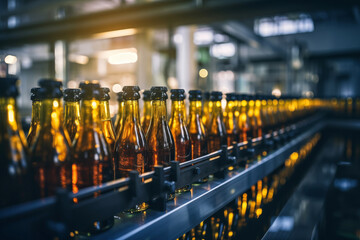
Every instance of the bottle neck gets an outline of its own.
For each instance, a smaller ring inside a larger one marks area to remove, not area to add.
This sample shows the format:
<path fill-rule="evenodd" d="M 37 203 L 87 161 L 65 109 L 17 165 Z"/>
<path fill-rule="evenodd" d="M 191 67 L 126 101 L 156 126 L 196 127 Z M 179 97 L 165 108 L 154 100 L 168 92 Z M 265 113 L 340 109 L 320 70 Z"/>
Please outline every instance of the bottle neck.
<path fill-rule="evenodd" d="M 164 100 L 153 100 L 151 110 L 152 108 L 151 115 L 152 121 L 167 121 L 167 114 L 166 101 Z"/>
<path fill-rule="evenodd" d="M 121 114 L 123 113 L 124 105 L 124 101 L 119 101 L 118 104 L 118 114 L 122 115 Z"/>
<path fill-rule="evenodd" d="M 41 105 L 40 124 L 43 128 L 50 127 L 54 129 L 58 129 L 61 127 L 62 119 L 62 112 L 63 114 L 62 108 L 62 104 L 61 99 L 57 98 L 53 98 L 55 99 L 45 99 L 41 101 Z"/>
<path fill-rule="evenodd" d="M 32 125 L 39 124 L 40 122 L 40 116 L 41 106 L 41 102 L 39 101 L 33 101 L 32 104 L 32 114 L 31 123 Z"/>
<path fill-rule="evenodd" d="M 100 101 L 100 117 L 102 121 L 107 121 L 111 120 L 110 110 L 109 101 L 107 100 L 103 101 Z"/>
<path fill-rule="evenodd" d="M 235 115 L 235 113 L 237 106 L 235 101 L 227 101 L 226 107 L 225 110 L 224 115 L 230 115 L 228 116 L 232 115 L 231 116 Z"/>
<path fill-rule="evenodd" d="M 64 119 L 65 121 L 69 119 L 80 119 L 80 106 L 79 102 L 75 101 L 77 102 L 65 102 L 64 111 Z"/>
<path fill-rule="evenodd" d="M 151 116 L 151 101 L 144 101 L 143 111 L 143 115 L 144 117 L 149 116 Z"/>
<path fill-rule="evenodd" d="M 93 99 L 91 100 L 83 100 L 81 104 L 81 122 L 82 127 L 86 128 L 87 127 L 100 127 L 100 120 L 101 122 L 100 115 L 100 101 L 98 100 Z"/>
<path fill-rule="evenodd" d="M 222 118 L 222 112 L 221 101 L 213 101 L 212 104 L 212 111 L 211 111 L 214 117 L 218 117 Z"/>
<path fill-rule="evenodd" d="M 0 102 L 1 126 L 2 124 L 1 129 L 4 129 L 4 131 L 6 131 L 5 129 L 10 128 L 13 131 L 18 131 L 18 124 L 16 102 L 15 98 L 0 98 Z"/>
<path fill-rule="evenodd" d="M 193 115 L 199 116 L 201 115 L 202 107 L 202 102 L 197 100 L 193 101 L 190 101 L 189 114 L 191 116 L 195 116 Z"/>
<path fill-rule="evenodd" d="M 138 123 L 140 123 L 139 120 L 140 119 L 139 112 L 139 104 L 138 100 L 125 100 L 124 103 L 124 120 L 125 122 L 130 121 Z"/>
<path fill-rule="evenodd" d="M 171 121 L 179 121 L 184 122 L 186 118 L 186 115 L 185 104 L 184 100 L 174 100 L 172 101 L 171 112 Z"/>

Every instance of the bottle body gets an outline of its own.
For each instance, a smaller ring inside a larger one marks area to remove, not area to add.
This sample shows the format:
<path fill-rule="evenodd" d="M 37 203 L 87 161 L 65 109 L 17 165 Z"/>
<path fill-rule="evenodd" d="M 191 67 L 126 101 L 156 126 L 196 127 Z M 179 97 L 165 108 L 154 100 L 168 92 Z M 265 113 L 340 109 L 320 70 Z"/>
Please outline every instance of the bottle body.
<path fill-rule="evenodd" d="M 189 120 L 188 127 L 191 145 L 191 159 L 194 159 L 207 154 L 207 145 L 205 128 L 201 120 L 201 116 L 202 104 L 201 100 L 196 100 L 192 101 L 191 99 L 190 103 Z"/>
<path fill-rule="evenodd" d="M 147 130 L 148 130 L 151 118 L 151 101 L 149 100 L 144 100 L 143 113 L 141 119 L 141 125 L 144 132 L 146 135 Z"/>
<path fill-rule="evenodd" d="M 224 122 L 226 131 L 227 139 L 227 144 L 228 146 L 232 145 L 233 142 L 238 142 L 239 132 L 239 127 L 237 121 L 238 120 L 235 113 L 237 108 L 236 95 L 232 94 L 227 94 L 227 102 L 225 110 L 223 115 L 224 117 Z"/>
<path fill-rule="evenodd" d="M 103 134 L 105 139 L 110 147 L 110 148 L 112 152 L 114 151 L 115 143 L 116 140 L 114 128 L 111 120 L 110 111 L 109 101 L 107 100 L 101 100 L 100 103 L 100 114 L 102 129 Z"/>
<path fill-rule="evenodd" d="M 67 131 L 69 135 L 70 141 L 70 143 L 72 143 L 79 129 L 80 125 L 80 105 L 78 101 L 65 101 L 64 112 L 64 127 Z"/>
<path fill-rule="evenodd" d="M 124 102 L 123 99 L 123 92 L 120 92 L 116 95 L 118 95 L 118 113 L 117 113 L 114 125 L 115 129 L 115 135 L 116 139 L 117 139 L 122 127 L 123 121 Z"/>
<path fill-rule="evenodd" d="M 32 116 L 31 123 L 28 134 L 27 139 L 28 146 L 30 147 L 33 145 L 37 133 L 40 128 L 40 119 L 41 101 L 39 100 L 37 100 L 32 102 Z"/>
<path fill-rule="evenodd" d="M 225 126 L 223 120 L 223 116 L 221 106 L 221 101 L 217 99 L 213 101 L 212 112 L 210 120 L 208 125 L 207 128 L 208 136 L 207 134 L 208 148 L 208 153 L 216 151 L 220 149 L 222 145 L 227 145 L 227 139 Z"/>

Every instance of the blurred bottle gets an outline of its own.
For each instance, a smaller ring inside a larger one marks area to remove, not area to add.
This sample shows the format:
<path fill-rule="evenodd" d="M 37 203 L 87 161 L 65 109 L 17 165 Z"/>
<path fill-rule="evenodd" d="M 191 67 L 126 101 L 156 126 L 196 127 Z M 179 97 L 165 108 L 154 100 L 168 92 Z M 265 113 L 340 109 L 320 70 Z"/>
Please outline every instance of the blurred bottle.
<path fill-rule="evenodd" d="M 17 110 L 15 102 L 18 95 L 17 83 L 18 79 L 14 76 L 10 76 L 6 77 L 0 77 L 0 115 L 1 113 L 0 122 L 0 151 L 2 155 L 0 163 L 0 190 L 1 194 L 0 201 L 0 208 L 19 203 L 30 199 L 31 189 L 32 185 L 31 184 L 31 165 L 27 162 L 26 155 L 26 151 L 23 145 L 22 145 L 19 133 L 19 125 L 16 112 Z"/>
<path fill-rule="evenodd" d="M 115 141 L 115 134 L 113 125 L 111 119 L 109 102 L 110 98 L 109 92 L 110 94 L 110 89 L 105 87 L 101 88 L 100 89 L 100 116 L 102 127 L 102 131 L 105 138 L 110 147 L 112 152 L 114 151 Z"/>
<path fill-rule="evenodd" d="M 72 173 L 72 187 L 73 193 L 77 193 L 80 189 L 92 186 L 96 186 L 115 179 L 114 168 L 110 146 L 108 145 L 102 132 L 102 127 L 100 113 L 100 105 L 101 92 L 100 85 L 96 82 L 90 82 L 86 81 L 81 83 L 80 82 L 81 94 L 81 122 L 79 130 L 74 141 Z M 99 232 L 110 228 L 114 222 L 113 218 L 95 222 L 84 229 L 79 229 L 80 232 L 90 234 Z M 79 199 L 73 198 L 74 202 L 77 203 Z"/>
<path fill-rule="evenodd" d="M 189 108 L 189 114 L 188 129 L 190 137 L 191 143 L 191 160 L 207 154 L 207 150 L 206 133 L 205 128 L 201 120 L 202 104 L 202 95 L 200 90 L 190 90 L 189 93 L 189 99 L 190 103 Z"/>
<path fill-rule="evenodd" d="M 258 94 L 255 98 L 254 96 L 254 116 L 256 119 L 256 137 L 262 137 L 263 127 L 263 120 L 261 116 L 261 104 L 262 106 L 261 100 L 262 100 L 260 96 Z"/>
<path fill-rule="evenodd" d="M 208 152 L 210 153 L 216 151 L 220 149 L 222 145 L 226 145 L 227 143 L 227 139 L 225 126 L 223 121 L 222 106 L 221 108 L 222 93 L 217 91 L 212 91 L 214 92 L 211 92 L 210 100 L 212 101 L 212 112 L 210 120 L 208 124 L 207 129 L 208 137 L 207 135 L 208 147 Z"/>
<path fill-rule="evenodd" d="M 167 116 L 166 99 L 168 98 L 167 93 L 167 87 L 151 87 L 151 96 L 152 104 L 151 119 L 148 131 L 147 130 L 146 139 L 149 150 L 148 149 L 149 155 L 149 170 L 153 170 L 154 166 L 159 165 L 166 167 L 170 165 L 170 161 L 175 159 L 175 150 L 174 139 L 170 130 L 167 120 Z"/>
<path fill-rule="evenodd" d="M 147 131 L 150 123 L 151 117 L 151 98 L 150 100 L 151 91 L 149 90 L 145 90 L 143 93 L 143 102 L 144 104 L 143 109 L 143 113 L 141 119 L 141 125 L 144 132 L 146 134 Z"/>
<path fill-rule="evenodd" d="M 29 147 L 31 147 L 33 145 L 37 133 L 40 128 L 40 116 L 41 104 L 41 100 L 39 94 L 39 92 L 40 88 L 38 87 L 36 88 L 32 88 L 31 90 L 32 110 L 32 115 L 31 122 L 27 138 L 27 142 Z"/>
<path fill-rule="evenodd" d="M 71 189 L 71 162 L 69 138 L 67 131 L 64 130 L 62 120 L 63 115 L 62 100 L 63 94 L 61 89 L 62 83 L 52 79 L 43 79 L 38 82 L 41 88 L 39 92 L 41 100 L 40 127 L 41 126 L 31 150 L 31 160 L 37 185 L 36 190 L 37 195 L 42 198 L 56 194 L 55 193 L 57 188 Z"/>
<path fill-rule="evenodd" d="M 123 86 L 124 112 L 124 126 L 116 142 L 114 157 L 117 174 L 117 177 L 128 177 L 129 172 L 136 169 L 141 174 L 145 173 L 145 169 L 148 169 L 147 146 L 144 133 L 140 125 L 139 105 L 140 93 L 139 94 L 140 88 L 137 86 Z M 138 212 L 146 210 L 148 208 L 148 204 L 142 203 L 129 210 L 131 212 Z"/>
<path fill-rule="evenodd" d="M 120 93 L 117 93 L 118 108 L 118 112 L 116 118 L 114 126 L 115 126 L 115 133 L 116 139 L 117 139 L 121 129 L 123 121 L 124 102 L 123 97 L 123 92 L 119 92 Z"/>
<path fill-rule="evenodd" d="M 250 136 L 247 137 L 255 138 L 258 137 L 258 130 L 257 119 L 255 115 L 255 100 L 253 96 L 247 96 L 249 97 L 248 104 L 248 110 L 247 115 L 249 119 L 250 129 Z"/>
<path fill-rule="evenodd" d="M 239 134 L 238 141 L 241 142 L 247 141 L 247 138 L 250 137 L 250 122 L 249 118 L 247 114 L 248 114 L 249 105 L 248 104 L 248 97 L 249 96 L 241 94 L 243 95 L 238 95 L 238 99 L 240 106 L 240 112 L 238 120 L 239 130 Z"/>
<path fill-rule="evenodd" d="M 212 110 L 212 106 L 213 104 L 211 100 L 210 102 L 210 92 L 203 92 L 203 107 L 202 118 L 202 122 L 205 127 L 207 127 L 210 120 Z"/>
<path fill-rule="evenodd" d="M 64 100 L 65 104 L 64 109 L 64 127 L 67 131 L 69 135 L 71 143 L 72 143 L 79 128 L 80 124 L 80 98 L 79 93 L 80 95 L 80 89 L 65 89 L 64 92 Z"/>
<path fill-rule="evenodd" d="M 226 100 L 227 102 L 225 110 L 223 115 L 224 117 L 224 122 L 226 131 L 227 139 L 227 144 L 228 146 L 232 145 L 233 142 L 238 142 L 239 132 L 239 127 L 238 120 L 235 113 L 236 113 L 237 109 L 237 97 L 236 93 L 227 93 L 226 96 Z"/>

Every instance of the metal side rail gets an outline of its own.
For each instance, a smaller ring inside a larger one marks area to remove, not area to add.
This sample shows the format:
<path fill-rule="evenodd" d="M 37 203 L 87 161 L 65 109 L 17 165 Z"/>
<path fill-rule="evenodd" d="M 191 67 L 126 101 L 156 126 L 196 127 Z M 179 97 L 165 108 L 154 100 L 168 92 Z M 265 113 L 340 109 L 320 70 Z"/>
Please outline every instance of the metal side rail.
<path fill-rule="evenodd" d="M 124 213 L 117 216 L 115 224 L 113 228 L 101 234 L 94 237 L 94 239 L 173 239 L 178 237 L 192 228 L 205 219 L 209 217 L 227 204 L 248 189 L 259 180 L 266 176 L 279 167 L 289 156 L 293 152 L 299 149 L 299 147 L 312 137 L 315 133 L 322 129 L 324 123 L 318 123 L 297 137 L 290 141 L 283 147 L 271 153 L 260 161 L 249 164 L 248 169 L 241 168 L 227 173 L 227 176 L 223 179 L 212 179 L 206 184 L 198 185 L 194 185 L 191 192 L 184 193 L 177 195 L 175 199 L 167 203 L 167 211 L 163 212 L 151 210 L 146 211 L 146 213 L 132 214 L 132 215 Z"/>
<path fill-rule="evenodd" d="M 335 176 L 336 170 L 336 166 L 335 162 L 339 157 L 343 149 L 336 146 L 333 140 L 329 138 L 327 146 L 329 147 L 324 147 L 318 154 L 313 165 L 289 200 L 287 202 L 279 215 L 275 219 L 266 233 L 263 238 L 263 240 L 272 240 L 293 239 L 297 240 L 308 239 L 317 239 L 317 225 L 321 219 L 326 198 L 327 193 Z"/>

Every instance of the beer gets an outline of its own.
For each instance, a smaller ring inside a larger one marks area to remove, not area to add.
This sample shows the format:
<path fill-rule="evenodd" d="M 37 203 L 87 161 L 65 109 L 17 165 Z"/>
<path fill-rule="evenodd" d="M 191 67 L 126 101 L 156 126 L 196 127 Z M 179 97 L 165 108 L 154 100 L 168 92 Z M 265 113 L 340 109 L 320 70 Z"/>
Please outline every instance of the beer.
<path fill-rule="evenodd" d="M 143 113 L 141 119 L 141 125 L 145 135 L 148 129 L 151 117 L 151 98 L 150 100 L 151 91 L 147 90 L 146 89 L 143 93 L 143 102 L 144 104 L 143 109 Z"/>
<path fill-rule="evenodd" d="M 211 102 L 212 100 L 212 108 L 211 112 L 212 112 L 210 120 L 207 127 L 208 139 L 208 150 L 209 152 L 213 152 L 219 150 L 220 150 L 221 146 L 227 144 L 227 139 L 225 126 L 223 121 L 222 106 L 221 108 L 222 93 L 217 91 L 212 91 L 210 97 Z"/>
<path fill-rule="evenodd" d="M 71 161 L 69 137 L 66 131 L 64 130 L 62 120 L 63 111 L 61 98 L 64 96 L 61 89 L 62 83 L 52 79 L 43 79 L 38 82 L 41 88 L 39 92 L 41 100 L 40 129 L 35 141 L 31 149 L 31 159 L 36 183 L 36 194 L 42 198 L 56 194 L 55 193 L 57 188 L 71 189 Z"/>
<path fill-rule="evenodd" d="M 67 131 L 69 135 L 71 143 L 73 141 L 77 132 L 79 128 L 80 122 L 80 98 L 79 93 L 80 95 L 80 89 L 65 89 L 64 92 L 64 100 L 65 104 L 64 109 L 64 127 Z"/>
<path fill-rule="evenodd" d="M 237 110 L 237 97 L 236 93 L 227 93 L 226 96 L 227 103 L 226 106 L 223 116 L 224 116 L 224 122 L 226 131 L 227 139 L 227 145 L 230 146 L 233 142 L 237 142 L 238 141 L 239 133 L 239 127 L 237 121 L 238 120 L 235 113 Z"/>
<path fill-rule="evenodd" d="M 262 136 L 263 128 L 263 120 L 261 116 L 261 107 L 262 103 L 261 100 L 262 100 L 260 96 L 256 96 L 255 98 L 254 96 L 254 116 L 256 119 L 256 132 L 254 137 L 260 137 Z"/>
<path fill-rule="evenodd" d="M 117 172 L 117 176 L 124 177 L 128 177 L 130 171 L 137 170 L 141 174 L 145 172 L 145 169 L 148 169 L 147 146 L 145 136 L 140 124 L 139 108 L 140 90 L 139 86 L 123 86 L 124 110 L 124 114 L 123 127 L 116 143 L 114 158 Z M 138 212 L 146 210 L 148 208 L 148 204 L 142 203 L 129 210 L 131 212 Z"/>
<path fill-rule="evenodd" d="M 22 144 L 19 133 L 17 114 L 17 110 L 15 102 L 18 95 L 18 90 L 16 85 L 18 80 L 15 76 L 9 76 L 0 78 L 0 146 L 1 157 L 0 166 L 0 190 L 1 194 L 0 201 L 0 208 L 25 201 L 29 199 L 31 191 L 30 189 L 31 185 L 31 167 L 26 158 L 26 150 Z"/>
<path fill-rule="evenodd" d="M 146 141 L 148 145 L 149 161 L 148 170 L 153 170 L 155 165 L 161 165 L 165 167 L 170 166 L 170 161 L 175 159 L 175 151 L 174 140 L 167 121 L 167 116 L 166 99 L 168 98 L 167 91 L 167 87 L 151 87 L 151 96 L 152 104 L 151 119 L 148 130 L 146 134 Z"/>
<path fill-rule="evenodd" d="M 100 89 L 100 116 L 102 127 L 102 131 L 104 135 L 105 139 L 109 145 L 112 152 L 114 151 L 115 143 L 115 134 L 113 125 L 111 119 L 110 112 L 110 108 L 109 103 L 110 97 L 109 93 L 111 89 L 104 87 Z"/>
<path fill-rule="evenodd" d="M 188 129 L 190 137 L 191 147 L 191 160 L 207 154 L 207 148 L 206 135 L 205 128 L 201 120 L 202 102 L 202 95 L 200 90 L 190 90 L 189 93 L 189 99 L 190 103 L 189 108 L 189 114 Z"/>
<path fill-rule="evenodd" d="M 207 127 L 210 120 L 211 113 L 212 109 L 212 101 L 210 101 L 210 93 L 208 92 L 204 92 L 203 95 L 203 107 L 202 118 L 202 122 L 205 127 Z"/>
<path fill-rule="evenodd" d="M 171 98 L 172 102 L 171 111 L 171 115 L 169 123 L 169 126 L 174 139 L 175 147 L 175 161 L 179 161 L 181 163 L 190 160 L 191 154 L 191 149 L 190 138 L 188 130 L 186 126 L 186 111 L 184 99 L 185 99 L 185 89 L 171 89 Z"/>
<path fill-rule="evenodd" d="M 239 116 L 238 120 L 239 132 L 238 141 L 241 142 L 247 141 L 247 139 L 250 135 L 250 123 L 248 115 L 248 107 L 249 109 L 248 100 L 248 96 L 243 94 L 242 95 L 238 95 L 239 107 Z"/>
<path fill-rule="evenodd" d="M 101 94 L 100 85 L 96 82 L 85 81 L 80 84 L 81 91 L 80 95 L 81 99 L 81 122 L 79 130 L 74 141 L 72 173 L 72 189 L 73 193 L 77 193 L 80 189 L 92 186 L 96 186 L 115 179 L 111 150 L 102 132 L 102 127 L 100 113 L 100 102 Z M 110 228 L 114 222 L 113 218 L 105 220 L 97 221 L 90 225 L 85 229 L 81 229 L 80 232 L 95 233 Z M 76 204 L 79 199 L 73 199 Z"/>
<path fill-rule="evenodd" d="M 248 96 L 249 100 L 248 101 L 248 108 L 247 115 L 249 119 L 250 129 L 250 137 L 254 138 L 258 137 L 258 130 L 257 119 L 255 115 L 255 98 L 252 96 Z"/>
<path fill-rule="evenodd" d="M 123 92 L 121 92 L 117 93 L 118 108 L 118 112 L 116 118 L 114 126 L 115 126 L 115 133 L 116 139 L 117 139 L 121 129 L 123 120 L 123 111 L 124 105 L 123 96 Z"/>
<path fill-rule="evenodd" d="M 32 113 L 31 122 L 27 138 L 27 142 L 29 147 L 31 147 L 34 142 L 35 138 L 37 133 L 40 128 L 40 113 L 41 103 L 39 93 L 40 88 L 38 87 L 36 88 L 32 88 L 31 91 L 32 109 Z"/>

